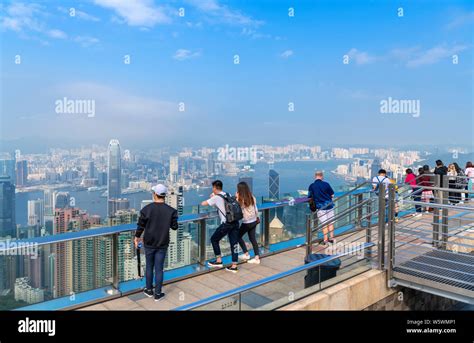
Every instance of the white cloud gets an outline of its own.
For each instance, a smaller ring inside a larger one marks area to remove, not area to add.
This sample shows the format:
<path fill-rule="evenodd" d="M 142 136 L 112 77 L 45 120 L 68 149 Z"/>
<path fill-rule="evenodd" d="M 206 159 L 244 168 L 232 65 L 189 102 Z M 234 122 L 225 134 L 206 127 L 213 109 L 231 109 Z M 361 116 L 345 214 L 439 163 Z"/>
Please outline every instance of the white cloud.
<path fill-rule="evenodd" d="M 41 6 L 37 4 L 12 3 L 12 4 L 4 8 L 4 14 L 0 18 L 1 27 L 5 30 L 11 30 L 17 32 L 23 38 L 29 38 L 30 35 L 41 35 L 55 39 L 67 39 L 67 34 L 61 30 L 48 28 L 45 22 L 46 14 Z M 40 39 L 40 40 L 44 45 L 48 43 Z"/>
<path fill-rule="evenodd" d="M 470 11 L 472 12 L 466 12 L 459 14 L 452 19 L 445 27 L 445 28 L 449 30 L 451 29 L 455 29 L 465 25 L 474 23 L 474 11 Z"/>
<path fill-rule="evenodd" d="M 131 26 L 137 26 L 152 27 L 158 24 L 166 24 L 171 22 L 171 18 L 164 7 L 155 6 L 152 0 L 135 0 L 131 1 L 115 0 L 95 0 L 94 3 L 105 8 L 111 9 L 126 23 Z"/>
<path fill-rule="evenodd" d="M 99 43 L 100 42 L 98 38 L 87 36 L 78 36 L 74 38 L 74 41 L 78 43 L 83 47 L 88 47 Z"/>
<path fill-rule="evenodd" d="M 26 30 L 30 30 L 40 32 L 44 30 L 44 24 L 35 18 L 35 16 L 43 14 L 42 13 L 40 6 L 36 4 L 14 3 L 4 9 L 5 15 L 2 15 L 1 20 L 1 24 L 3 29 L 19 32 Z"/>
<path fill-rule="evenodd" d="M 286 50 L 280 54 L 280 57 L 284 59 L 288 59 L 290 57 L 294 55 L 294 54 L 293 50 Z"/>
<path fill-rule="evenodd" d="M 263 21 L 254 19 L 250 16 L 245 14 L 238 10 L 232 9 L 225 5 L 220 4 L 218 0 L 187 0 L 186 2 L 193 6 L 201 12 L 206 15 L 206 19 L 214 23 L 223 23 L 231 25 L 254 27 L 257 27 L 263 24 Z"/>
<path fill-rule="evenodd" d="M 438 62 L 443 59 L 451 58 L 455 54 L 463 51 L 468 48 L 463 45 L 457 45 L 450 47 L 440 45 L 429 49 L 424 51 L 417 51 L 413 52 L 406 63 L 406 67 L 417 67 L 417 66 L 434 64 Z"/>
<path fill-rule="evenodd" d="M 67 34 L 64 32 L 60 30 L 57 29 L 47 30 L 47 35 L 52 38 L 61 39 L 65 39 L 67 38 Z"/>
<path fill-rule="evenodd" d="M 357 50 L 356 48 L 352 48 L 345 54 L 348 55 L 350 59 L 355 61 L 356 64 L 360 65 L 372 63 L 376 60 L 376 57 L 369 54 L 369 53 Z"/>
<path fill-rule="evenodd" d="M 201 56 L 201 51 L 193 51 L 185 49 L 178 49 L 173 56 L 174 59 L 180 61 L 182 61 L 194 58 Z"/>
<path fill-rule="evenodd" d="M 74 17 L 82 20 L 89 21 L 97 22 L 101 20 L 97 17 L 80 10 L 75 8 L 74 11 L 75 16 Z M 58 7 L 58 9 L 59 11 L 68 15 L 71 13 L 69 8 L 62 7 Z"/>

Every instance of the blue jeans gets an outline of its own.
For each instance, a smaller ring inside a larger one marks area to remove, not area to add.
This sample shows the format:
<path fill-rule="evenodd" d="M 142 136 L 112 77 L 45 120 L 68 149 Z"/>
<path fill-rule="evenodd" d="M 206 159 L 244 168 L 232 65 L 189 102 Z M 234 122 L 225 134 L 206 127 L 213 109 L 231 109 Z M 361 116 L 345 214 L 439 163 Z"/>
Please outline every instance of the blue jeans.
<path fill-rule="evenodd" d="M 163 279 L 163 272 L 165 259 L 167 251 L 167 248 L 153 248 L 145 247 L 146 267 L 146 289 L 153 289 L 153 272 L 155 275 L 155 294 L 160 294 L 162 289 Z"/>
<path fill-rule="evenodd" d="M 238 255 L 239 229 L 239 222 L 233 223 L 224 223 L 219 226 L 211 237 L 211 242 L 215 256 L 220 256 L 221 252 L 219 243 L 222 238 L 228 235 L 232 256 L 232 262 L 238 263 Z"/>

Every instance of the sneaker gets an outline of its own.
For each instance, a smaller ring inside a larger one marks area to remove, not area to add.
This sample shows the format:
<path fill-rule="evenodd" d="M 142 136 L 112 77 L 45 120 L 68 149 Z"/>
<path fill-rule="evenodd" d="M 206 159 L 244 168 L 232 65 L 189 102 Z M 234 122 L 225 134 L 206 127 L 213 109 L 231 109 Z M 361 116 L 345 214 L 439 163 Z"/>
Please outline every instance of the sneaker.
<path fill-rule="evenodd" d="M 247 261 L 250 260 L 250 255 L 243 254 L 239 256 L 239 259 L 243 261 Z"/>
<path fill-rule="evenodd" d="M 146 296 L 151 298 L 151 296 L 152 298 L 154 294 L 153 289 L 150 289 L 144 288 L 143 292 Z"/>
<path fill-rule="evenodd" d="M 238 267 L 236 266 L 228 266 L 230 267 L 226 267 L 226 270 L 233 273 L 237 273 L 238 271 Z"/>
<path fill-rule="evenodd" d="M 161 300 L 165 297 L 165 293 L 161 293 L 159 294 L 155 294 L 154 297 L 154 301 L 157 302 Z"/>
<path fill-rule="evenodd" d="M 207 262 L 209 263 L 207 263 L 209 267 L 214 268 L 221 268 L 223 267 L 223 263 L 222 262 L 212 261 L 213 262 L 209 261 Z"/>
<path fill-rule="evenodd" d="M 249 259 L 247 262 L 247 263 L 252 264 L 260 264 L 260 259 L 259 259 L 251 258 L 253 259 Z"/>

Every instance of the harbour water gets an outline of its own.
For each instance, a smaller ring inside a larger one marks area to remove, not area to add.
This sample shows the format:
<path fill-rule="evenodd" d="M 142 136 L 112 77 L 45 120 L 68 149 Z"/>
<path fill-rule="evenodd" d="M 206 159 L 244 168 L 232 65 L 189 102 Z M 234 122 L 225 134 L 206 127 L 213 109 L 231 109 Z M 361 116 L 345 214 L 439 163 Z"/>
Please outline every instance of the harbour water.
<path fill-rule="evenodd" d="M 325 171 L 325 179 L 330 182 L 335 190 L 346 184 L 345 180 L 332 174 L 330 171 L 335 169 L 337 165 L 346 162 L 341 160 L 333 161 L 303 161 L 281 162 L 275 163 L 273 167 L 280 175 L 280 196 L 284 196 L 287 193 L 294 193 L 298 190 L 306 190 L 313 179 L 315 170 L 321 170 Z M 75 200 L 76 207 L 85 210 L 92 215 L 96 214 L 105 219 L 107 211 L 107 199 L 100 196 L 104 191 L 68 190 L 67 188 L 62 191 L 68 191 Z M 252 167 L 255 171 L 248 174 L 253 178 L 253 190 L 257 198 L 262 197 L 268 197 L 268 177 L 269 165 L 265 163 L 259 163 Z M 22 192 L 16 194 L 16 216 L 17 224 L 23 226 L 27 225 L 27 202 L 34 199 L 43 198 L 43 191 L 33 191 L 31 192 Z M 184 194 L 184 202 L 185 206 L 189 206 L 196 205 L 207 198 L 211 192 L 211 188 L 203 188 L 199 189 L 191 189 Z M 141 202 L 147 199 L 151 199 L 151 193 L 146 191 L 123 195 L 129 199 L 131 208 L 140 209 Z M 225 191 L 234 193 L 238 182 L 239 176 L 222 176 L 218 177 L 223 181 Z"/>

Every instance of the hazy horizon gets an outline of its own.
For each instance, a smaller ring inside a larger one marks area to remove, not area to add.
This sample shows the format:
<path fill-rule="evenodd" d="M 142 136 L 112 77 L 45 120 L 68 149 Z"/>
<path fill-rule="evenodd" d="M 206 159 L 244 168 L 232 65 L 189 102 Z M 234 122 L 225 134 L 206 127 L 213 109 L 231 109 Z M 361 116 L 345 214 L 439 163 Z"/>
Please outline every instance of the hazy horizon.
<path fill-rule="evenodd" d="M 474 143 L 473 98 L 473 44 L 474 12 L 470 1 L 359 2 L 355 5 L 349 1 L 301 1 L 291 5 L 284 1 L 263 0 L 251 2 L 207 0 L 164 1 L 138 0 L 132 3 L 103 0 L 67 2 L 50 0 L 36 2 L 7 1 L 0 7 L 1 55 L 1 148 L 29 150 L 96 144 L 105 145 L 113 137 L 133 148 L 268 144 L 272 145 L 301 144 L 331 146 L 457 146 L 472 149 Z M 58 103 L 64 101 L 94 101 L 93 113 L 58 111 Z M 410 113 L 383 112 L 381 102 L 392 101 L 413 101 L 418 107 Z"/>

